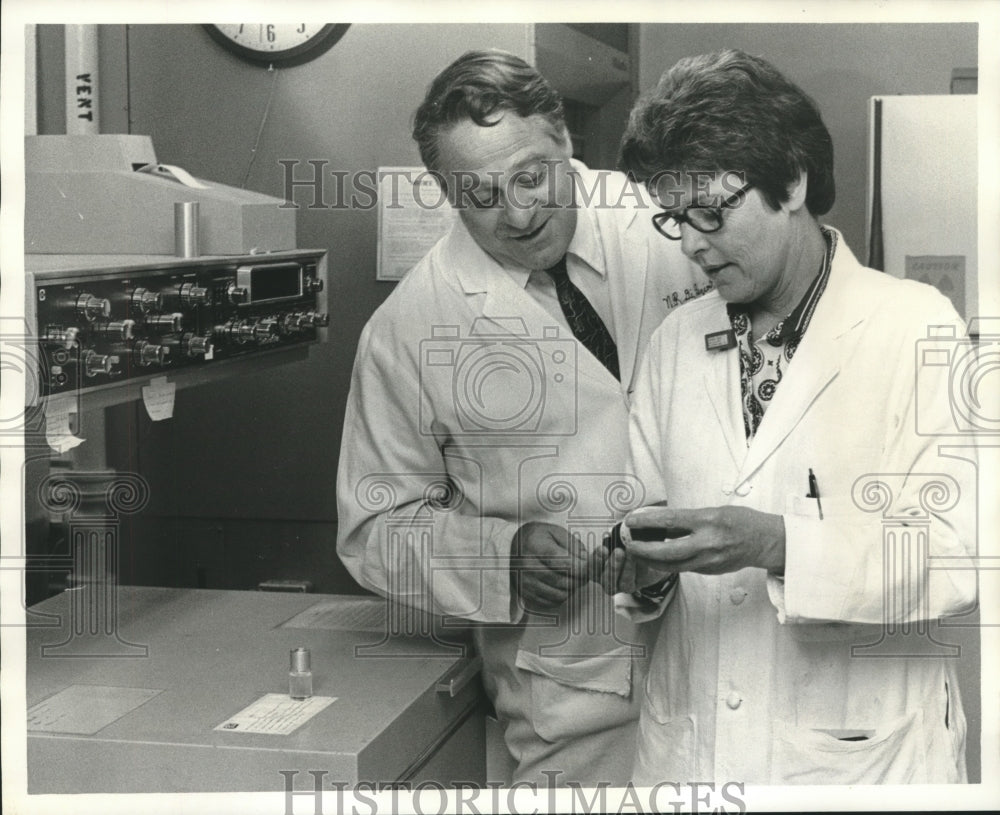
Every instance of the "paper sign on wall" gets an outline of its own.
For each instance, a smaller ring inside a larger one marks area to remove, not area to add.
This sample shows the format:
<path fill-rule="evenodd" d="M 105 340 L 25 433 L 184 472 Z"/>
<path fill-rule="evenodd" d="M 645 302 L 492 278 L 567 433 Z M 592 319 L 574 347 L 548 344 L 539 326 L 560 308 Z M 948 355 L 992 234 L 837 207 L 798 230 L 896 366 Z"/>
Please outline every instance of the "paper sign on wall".
<path fill-rule="evenodd" d="M 966 296 L 966 257 L 961 255 L 949 256 L 926 255 L 916 256 L 906 255 L 904 273 L 905 278 L 933 285 L 943 294 L 950 299 L 957 312 L 964 317 L 969 316 L 965 314 Z"/>
<path fill-rule="evenodd" d="M 378 200 L 378 249 L 377 280 L 400 280 L 434 245 L 451 227 L 456 216 L 436 179 L 421 166 L 407 167 L 379 167 L 378 172 L 379 187 Z"/>

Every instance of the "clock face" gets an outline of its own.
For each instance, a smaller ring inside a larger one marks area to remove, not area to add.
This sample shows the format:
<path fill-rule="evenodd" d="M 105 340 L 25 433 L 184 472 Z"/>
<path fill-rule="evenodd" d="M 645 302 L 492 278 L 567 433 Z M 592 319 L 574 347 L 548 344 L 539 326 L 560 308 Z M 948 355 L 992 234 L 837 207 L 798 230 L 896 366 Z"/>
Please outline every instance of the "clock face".
<path fill-rule="evenodd" d="M 305 62 L 325 52 L 343 36 L 349 24 L 271 23 L 235 23 L 204 26 L 214 40 L 234 53 L 246 59 L 263 64 L 295 65 Z"/>

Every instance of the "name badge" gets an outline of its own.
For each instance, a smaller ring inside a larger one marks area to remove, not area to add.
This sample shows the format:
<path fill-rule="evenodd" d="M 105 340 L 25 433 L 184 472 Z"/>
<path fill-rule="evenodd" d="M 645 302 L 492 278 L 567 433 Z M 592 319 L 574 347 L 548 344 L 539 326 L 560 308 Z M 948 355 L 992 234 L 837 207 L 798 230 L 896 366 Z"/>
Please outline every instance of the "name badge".
<path fill-rule="evenodd" d="M 726 330 L 710 333 L 705 335 L 705 342 L 706 350 L 711 351 L 724 351 L 736 347 L 737 344 L 734 331 L 731 328 Z"/>

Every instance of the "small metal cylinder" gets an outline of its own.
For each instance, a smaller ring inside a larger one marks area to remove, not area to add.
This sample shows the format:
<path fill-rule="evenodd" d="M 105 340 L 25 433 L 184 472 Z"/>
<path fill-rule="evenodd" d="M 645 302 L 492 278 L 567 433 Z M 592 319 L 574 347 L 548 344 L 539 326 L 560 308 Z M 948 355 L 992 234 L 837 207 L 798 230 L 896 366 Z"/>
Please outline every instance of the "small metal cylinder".
<path fill-rule="evenodd" d="M 311 658 L 310 651 L 306 648 L 301 647 L 290 650 L 290 670 L 296 672 L 309 671 L 311 668 Z"/>
<path fill-rule="evenodd" d="M 174 202 L 175 256 L 183 258 L 190 258 L 199 256 L 199 202 Z"/>

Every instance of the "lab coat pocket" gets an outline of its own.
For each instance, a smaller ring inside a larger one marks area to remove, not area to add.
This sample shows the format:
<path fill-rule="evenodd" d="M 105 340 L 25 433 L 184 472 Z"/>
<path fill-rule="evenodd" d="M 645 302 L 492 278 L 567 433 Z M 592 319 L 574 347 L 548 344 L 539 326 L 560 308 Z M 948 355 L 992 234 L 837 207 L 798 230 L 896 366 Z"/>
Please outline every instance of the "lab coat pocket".
<path fill-rule="evenodd" d="M 819 499 L 802 495 L 791 495 L 786 498 L 785 514 L 797 515 L 819 519 L 820 505 L 822 497 Z"/>
<path fill-rule="evenodd" d="M 892 784 L 927 783 L 926 753 L 928 745 L 923 730 L 923 716 L 919 710 L 911 714 L 886 723 L 871 731 L 830 731 L 800 727 L 780 722 L 776 724 L 772 743 L 771 784 Z"/>
<path fill-rule="evenodd" d="M 651 786 L 666 779 L 680 780 L 699 777 L 697 764 L 696 739 L 696 721 L 692 715 L 684 715 L 671 718 L 661 717 L 654 714 L 648 700 L 640 719 L 637 752 L 633 773 L 633 783 L 640 786 Z"/>
<path fill-rule="evenodd" d="M 539 736 L 549 742 L 557 742 L 619 726 L 638 717 L 638 705 L 632 701 L 632 669 L 631 648 L 624 646 L 608 653 L 579 657 L 544 657 L 530 651 L 519 650 L 516 660 L 517 667 L 530 673 L 532 725 Z"/>

